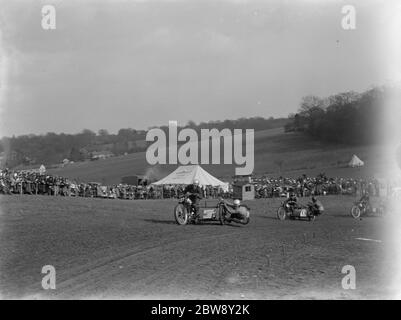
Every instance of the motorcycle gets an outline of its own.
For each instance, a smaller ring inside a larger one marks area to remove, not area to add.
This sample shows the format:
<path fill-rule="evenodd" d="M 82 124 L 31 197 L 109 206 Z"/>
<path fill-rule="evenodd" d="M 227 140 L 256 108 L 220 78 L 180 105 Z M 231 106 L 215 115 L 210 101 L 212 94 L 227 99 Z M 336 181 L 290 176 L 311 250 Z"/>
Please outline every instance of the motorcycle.
<path fill-rule="evenodd" d="M 178 202 L 174 209 L 174 213 L 175 221 L 180 225 L 194 224 L 198 224 L 204 221 L 214 221 L 218 222 L 222 225 L 233 222 L 245 225 L 249 223 L 250 219 L 250 208 L 242 204 L 233 214 L 228 211 L 226 202 L 222 199 L 220 199 L 216 206 L 210 207 L 205 207 L 199 208 L 199 212 L 198 217 L 195 213 L 195 209 L 189 197 L 181 197 Z"/>
<path fill-rule="evenodd" d="M 385 208 L 383 204 L 380 205 L 376 208 L 364 202 L 358 201 L 356 202 L 355 202 L 350 211 L 353 218 L 356 219 L 360 218 L 362 216 L 366 216 L 375 215 L 382 216 L 385 212 Z"/>
<path fill-rule="evenodd" d="M 290 219 L 293 220 L 297 219 L 302 220 L 314 221 L 317 215 L 315 211 L 311 205 L 304 205 L 292 206 L 287 203 L 285 201 L 281 203 L 281 204 L 277 211 L 277 218 L 280 220 Z"/>

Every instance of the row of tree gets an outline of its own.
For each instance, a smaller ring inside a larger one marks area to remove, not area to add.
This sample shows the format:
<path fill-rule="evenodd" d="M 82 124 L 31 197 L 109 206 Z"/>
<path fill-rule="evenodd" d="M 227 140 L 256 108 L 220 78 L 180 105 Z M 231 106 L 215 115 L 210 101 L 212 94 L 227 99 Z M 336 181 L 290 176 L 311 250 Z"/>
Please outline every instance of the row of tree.
<path fill-rule="evenodd" d="M 247 118 L 243 117 L 235 120 L 230 120 L 218 121 L 220 120 L 206 122 L 202 122 L 197 124 L 193 121 L 189 121 L 186 126 L 194 129 L 199 132 L 202 129 L 211 129 L 215 128 L 220 131 L 226 128 L 231 129 L 253 129 L 256 131 L 278 128 L 282 127 L 288 123 L 288 119 L 284 118 L 277 118 L 269 117 L 268 119 L 261 117 L 253 117 Z"/>
<path fill-rule="evenodd" d="M 381 119 L 385 105 L 385 100 L 389 93 L 390 88 L 384 87 L 375 87 L 362 93 L 350 92 L 340 93 L 326 98 L 322 98 L 311 95 L 303 97 L 298 112 L 289 116 L 290 122 L 285 125 L 286 132 L 295 131 L 301 131 L 323 141 L 356 145 L 363 145 L 376 143 L 380 141 L 380 129 Z"/>
<path fill-rule="evenodd" d="M 43 164 L 47 165 L 52 164 L 59 164 L 65 159 L 72 161 L 81 161 L 93 159 L 94 153 L 105 152 L 111 153 L 114 155 L 119 155 L 145 151 L 147 147 L 145 140 L 146 134 L 146 130 L 137 130 L 130 128 L 124 128 L 119 130 L 117 134 L 110 134 L 106 129 L 101 129 L 96 133 L 90 130 L 86 129 L 77 134 L 49 133 L 42 135 L 25 135 L 9 137 L 3 137 L 0 141 L 0 152 L 5 156 L 0 166 L 12 168 L 19 166 Z M 216 128 L 220 130 L 224 128 L 233 129 L 235 128 L 240 129 L 252 128 L 256 131 L 272 128 L 281 127 L 289 121 L 286 118 L 278 119 L 271 118 L 267 119 L 260 117 L 242 118 L 235 120 L 214 121 L 204 122 L 197 124 L 193 121 L 189 121 L 184 127 L 190 127 L 198 131 L 202 128 Z M 159 127 L 168 131 L 168 127 Z"/>
<path fill-rule="evenodd" d="M 4 155 L 2 166 L 13 168 L 19 165 L 47 164 L 55 164 L 60 163 L 65 159 L 72 161 L 79 161 L 91 159 L 94 152 L 105 151 L 117 154 L 122 154 L 126 152 L 135 152 L 143 150 L 143 146 L 138 147 L 135 141 L 145 140 L 146 131 L 137 131 L 133 129 L 122 129 L 116 134 L 110 134 L 104 129 L 100 130 L 96 133 L 85 128 L 83 131 L 77 134 L 53 133 L 49 133 L 42 135 L 34 135 L 34 134 L 9 137 L 3 137 L 0 141 L 0 150 Z"/>
<path fill-rule="evenodd" d="M 285 127 L 286 132 L 297 131 L 302 132 L 329 143 L 342 143 L 359 145 L 379 142 L 379 128 L 386 99 L 394 88 L 382 87 L 375 87 L 362 93 L 350 92 L 340 93 L 324 98 L 311 95 L 303 97 L 298 112 L 286 118 L 275 119 L 271 117 L 267 119 L 262 117 L 242 118 L 231 120 L 202 122 L 198 124 L 191 120 L 184 127 L 190 127 L 199 132 L 202 129 L 246 129 L 251 128 L 257 131 L 281 127 Z M 145 141 L 146 131 L 129 128 L 119 129 L 118 134 L 110 134 L 106 129 L 101 129 L 97 133 L 86 129 L 77 134 L 49 133 L 42 135 L 23 135 L 16 137 L 3 137 L 0 141 L 0 152 L 3 156 L 1 166 L 14 167 L 21 165 L 48 164 L 60 163 L 65 159 L 72 161 L 79 161 L 91 159 L 94 152 L 106 151 L 115 155 L 144 151 L 147 146 Z M 168 126 L 162 126 L 161 129 L 168 131 Z"/>

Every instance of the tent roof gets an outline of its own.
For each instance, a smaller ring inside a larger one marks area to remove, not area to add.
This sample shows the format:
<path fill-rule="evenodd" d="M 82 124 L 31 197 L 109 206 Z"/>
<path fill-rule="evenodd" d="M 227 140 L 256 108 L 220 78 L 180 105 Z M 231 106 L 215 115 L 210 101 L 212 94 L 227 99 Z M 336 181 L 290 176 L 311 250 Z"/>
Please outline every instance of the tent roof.
<path fill-rule="evenodd" d="M 164 178 L 152 184 L 158 185 L 177 184 L 183 184 L 185 185 L 192 184 L 195 179 L 199 181 L 200 185 L 223 186 L 227 185 L 226 183 L 221 181 L 210 174 L 198 165 L 189 165 L 185 166 L 181 166 Z"/>
<path fill-rule="evenodd" d="M 364 164 L 365 163 L 354 154 L 351 159 L 349 163 L 349 166 L 353 167 L 358 166 L 363 166 Z"/>

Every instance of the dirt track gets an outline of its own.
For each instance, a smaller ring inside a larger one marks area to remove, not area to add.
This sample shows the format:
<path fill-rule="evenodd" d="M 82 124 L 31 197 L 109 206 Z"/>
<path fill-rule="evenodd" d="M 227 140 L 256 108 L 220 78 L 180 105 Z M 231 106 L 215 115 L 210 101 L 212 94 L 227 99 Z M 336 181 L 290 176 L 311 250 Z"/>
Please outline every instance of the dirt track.
<path fill-rule="evenodd" d="M 385 255 L 386 241 L 383 231 L 384 219 L 373 217 L 355 220 L 349 216 L 348 211 L 354 199 L 346 197 L 328 197 L 321 199 L 326 207 L 326 214 L 314 222 L 294 221 L 280 221 L 275 218 L 275 212 L 280 200 L 259 200 L 247 203 L 251 208 L 251 223 L 246 226 L 222 226 L 215 224 L 180 226 L 175 224 L 172 213 L 175 201 L 166 200 L 148 201 L 132 201 L 32 196 L 4 196 L 0 198 L 2 211 L 0 216 L 1 234 L 1 279 L 0 290 L 4 298 L 168 298 L 176 299 L 189 298 L 233 299 L 366 298 L 388 297 L 391 293 L 387 288 L 389 281 L 382 267 L 389 258 Z M 52 265 L 56 268 L 57 290 L 44 291 L 41 286 L 41 270 L 43 265 Z M 357 280 L 357 290 L 345 290 L 341 288 L 342 270 L 343 265 L 352 265 L 356 268 Z M 383 242 L 357 240 L 356 238 L 375 239 Z"/>

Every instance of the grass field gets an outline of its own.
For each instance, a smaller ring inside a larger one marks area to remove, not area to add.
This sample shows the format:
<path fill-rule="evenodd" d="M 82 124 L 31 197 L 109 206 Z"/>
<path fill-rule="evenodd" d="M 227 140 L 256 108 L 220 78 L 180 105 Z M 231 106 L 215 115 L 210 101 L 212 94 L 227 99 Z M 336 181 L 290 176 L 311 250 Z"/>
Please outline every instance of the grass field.
<path fill-rule="evenodd" d="M 383 147 L 353 147 L 341 145 L 329 145 L 312 139 L 299 133 L 284 133 L 283 128 L 255 132 L 255 163 L 254 174 L 259 175 L 265 174 L 276 176 L 280 174 L 288 176 L 297 176 L 303 174 L 316 175 L 322 171 L 331 176 L 354 177 L 362 177 L 381 176 L 386 165 L 383 153 Z M 148 166 L 144 152 L 102 160 L 77 163 L 62 168 L 50 169 L 49 173 L 55 174 L 86 182 L 94 181 L 106 184 L 120 183 L 123 176 L 139 174 L 144 174 L 154 180 L 160 179 L 175 169 L 175 165 Z M 230 182 L 234 174 L 234 165 L 203 165 L 204 169 L 217 177 Z M 357 154 L 365 163 L 365 167 L 358 169 L 347 168 L 346 164 L 351 158 L 353 154 Z M 282 173 L 276 164 L 277 160 L 283 160 Z"/>
<path fill-rule="evenodd" d="M 391 255 L 387 252 L 386 218 L 372 217 L 355 220 L 348 214 L 354 198 L 345 196 L 329 196 L 321 199 L 326 208 L 326 213 L 313 222 L 299 221 L 278 221 L 274 215 L 281 199 L 257 200 L 248 203 L 251 209 L 251 223 L 245 226 L 237 226 L 210 224 L 179 226 L 175 224 L 172 212 L 176 202 L 172 200 L 137 200 L 133 201 L 39 196 L 15 196 L 0 196 L 0 251 L 1 293 L 4 298 L 163 298 L 258 299 L 373 298 L 388 297 L 391 293 Z M 41 270 L 43 265 L 53 265 L 56 269 L 57 285 L 56 290 L 44 291 L 41 286 L 42 277 Z M 342 290 L 341 281 L 344 276 L 341 272 L 343 265 L 353 265 L 356 270 L 356 290 Z M 357 240 L 363 238 L 382 241 Z"/>
<path fill-rule="evenodd" d="M 251 224 L 244 226 L 222 226 L 212 223 L 199 225 L 177 226 L 171 214 L 176 202 L 172 200 L 138 200 L 134 201 L 13 195 L 0 197 L 0 242 L 1 293 L 6 298 L 168 298 L 252 299 L 380 298 L 393 296 L 391 269 L 395 255 L 389 253 L 388 219 L 373 217 L 354 220 L 348 212 L 355 198 L 344 196 L 329 196 L 322 198 L 326 213 L 313 222 L 297 221 L 278 221 L 276 211 L 281 199 L 255 200 L 248 203 L 251 209 Z M 296 133 L 287 134 L 281 129 L 275 129 L 255 133 L 255 174 L 298 176 L 302 174 L 315 175 L 323 171 L 329 176 L 354 177 L 381 176 L 386 166 L 384 147 L 354 147 L 335 145 L 329 146 Z M 83 181 L 96 181 L 106 184 L 119 183 L 122 176 L 144 174 L 153 179 L 159 179 L 173 170 L 175 166 L 147 166 L 144 152 L 129 155 L 91 162 L 77 163 L 61 168 L 48 170 L 52 173 Z M 41 270 L 44 265 L 54 265 L 57 273 L 57 290 L 46 291 L 41 288 Z M 357 273 L 357 290 L 343 290 L 341 268 L 346 265 L 354 266 Z M 205 169 L 217 177 L 230 181 L 234 173 L 234 165 L 204 165 Z M 356 153 L 366 164 L 362 169 L 352 169 L 344 165 Z M 284 161 L 281 173 L 275 162 L 280 159 Z"/>

